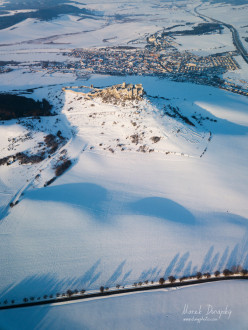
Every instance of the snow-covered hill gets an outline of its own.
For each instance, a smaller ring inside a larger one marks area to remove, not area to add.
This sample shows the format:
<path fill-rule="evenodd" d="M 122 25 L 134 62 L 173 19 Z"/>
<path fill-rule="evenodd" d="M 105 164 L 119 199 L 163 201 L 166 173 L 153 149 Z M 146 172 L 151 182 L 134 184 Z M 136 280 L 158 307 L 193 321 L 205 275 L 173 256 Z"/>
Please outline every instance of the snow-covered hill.
<path fill-rule="evenodd" d="M 231 32 L 228 27 L 200 30 L 207 20 L 200 13 L 233 25 L 238 30 L 243 45 L 247 36 L 247 5 L 238 6 L 216 3 L 210 8 L 207 2 L 199 7 L 201 1 L 93 1 L 82 0 L 65 2 L 54 0 L 40 0 L 39 6 L 54 5 L 53 12 L 44 10 L 41 18 L 32 0 L 12 2 L 0 1 L 0 77 L 0 92 L 17 94 L 39 100 L 46 99 L 53 107 L 51 116 L 29 117 L 0 121 L 0 304 L 23 302 L 23 298 L 36 300 L 73 290 L 99 291 L 100 287 L 132 286 L 134 282 L 155 281 L 161 277 L 191 275 L 198 271 L 211 273 L 236 266 L 248 268 L 248 180 L 247 171 L 248 149 L 248 98 L 222 89 L 232 85 L 231 90 L 245 94 L 248 78 L 247 63 L 235 51 Z M 0 311 L 0 329 L 12 330 L 33 329 L 177 329 L 209 329 L 210 323 L 184 322 L 182 314 L 185 304 L 206 308 L 208 303 L 222 310 L 228 305 L 232 312 L 230 319 L 223 318 L 211 323 L 212 328 L 224 329 L 245 328 L 247 323 L 246 302 L 246 283 L 232 280 L 232 283 L 213 283 L 184 289 L 143 293 L 71 304 L 7 311 Z M 78 86 L 93 86 L 104 88 L 124 82 L 143 85 L 145 94 L 142 100 L 112 101 L 100 97 L 89 99 L 78 93 Z M 209 71 L 193 71 L 198 57 L 192 62 L 192 54 L 203 56 L 227 52 L 239 65 L 211 67 L 209 60 L 203 65 L 210 65 Z M 92 72 L 116 72 L 136 63 L 139 71 L 129 71 L 141 74 L 143 65 L 147 60 L 151 65 L 144 72 L 150 76 L 118 76 L 96 75 Z M 172 55 L 167 64 L 176 70 L 165 76 L 155 76 L 157 56 Z M 168 33 L 170 42 L 158 47 L 163 32 Z M 179 70 L 187 63 L 189 54 L 191 71 L 185 75 Z M 103 53 L 111 46 L 111 57 L 98 57 L 99 47 Z M 106 64 L 103 71 L 95 70 L 102 61 Z M 197 84 L 171 81 L 167 77 L 182 81 L 193 81 Z M 64 5 L 73 7 L 73 11 L 66 12 Z M 145 49 L 150 51 L 150 58 L 144 57 Z M 133 58 L 130 49 L 140 54 Z M 198 26 L 199 34 L 190 34 Z M 117 62 L 115 49 L 120 49 Z M 83 56 L 89 51 L 90 61 Z M 208 87 L 212 83 L 220 88 Z M 219 78 L 226 79 L 223 85 Z"/>
<path fill-rule="evenodd" d="M 63 92 L 61 86 L 53 86 L 36 89 L 32 96 L 36 98 L 48 97 L 58 116 L 41 118 L 41 122 L 33 121 L 30 138 L 22 142 L 20 138 L 25 136 L 30 119 L 23 119 L 19 122 L 9 121 L 1 125 L 2 154 L 7 155 L 26 150 L 31 154 L 47 134 L 61 131 L 66 140 L 53 155 L 38 164 L 28 165 L 13 164 L 0 166 L 2 206 L 1 235 L 1 299 L 22 299 L 24 295 L 40 296 L 64 291 L 68 289 L 97 289 L 101 285 L 131 284 L 136 281 L 157 279 L 161 276 L 191 274 L 199 270 L 211 272 L 236 265 L 248 266 L 247 245 L 247 184 L 246 180 L 247 156 L 247 98 L 212 88 L 183 83 L 177 83 L 150 77 L 128 77 L 127 82 L 142 83 L 147 94 L 142 101 L 128 102 L 124 105 L 104 103 L 101 99 L 87 100 L 69 91 Z M 122 82 L 122 77 L 96 77 L 86 81 L 77 81 L 79 85 L 93 84 L 102 87 Z M 73 162 L 68 171 L 46 187 L 46 183 L 54 178 L 56 166 L 64 155 Z M 20 202 L 10 209 L 8 204 L 16 195 Z M 182 116 L 173 116 L 172 109 L 179 109 Z M 154 142 L 153 136 L 160 137 L 159 141 Z M 131 137 L 138 134 L 138 139 Z"/>

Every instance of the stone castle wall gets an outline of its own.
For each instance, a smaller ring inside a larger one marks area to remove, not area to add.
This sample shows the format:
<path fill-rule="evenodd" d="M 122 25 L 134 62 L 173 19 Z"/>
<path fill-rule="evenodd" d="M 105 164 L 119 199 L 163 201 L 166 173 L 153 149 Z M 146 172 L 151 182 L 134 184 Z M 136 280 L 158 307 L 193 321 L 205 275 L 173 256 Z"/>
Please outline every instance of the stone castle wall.
<path fill-rule="evenodd" d="M 144 90 L 142 84 L 137 84 L 135 85 L 123 83 L 121 84 L 115 85 L 103 89 L 95 88 L 91 85 L 91 90 L 89 93 L 79 92 L 73 90 L 65 87 L 61 89 L 64 91 L 69 91 L 73 93 L 78 95 L 82 95 L 88 99 L 91 99 L 97 97 L 107 98 L 110 97 L 122 100 L 142 99 L 144 94 Z M 75 87 L 76 86 L 70 88 L 90 88 L 86 86 Z"/>

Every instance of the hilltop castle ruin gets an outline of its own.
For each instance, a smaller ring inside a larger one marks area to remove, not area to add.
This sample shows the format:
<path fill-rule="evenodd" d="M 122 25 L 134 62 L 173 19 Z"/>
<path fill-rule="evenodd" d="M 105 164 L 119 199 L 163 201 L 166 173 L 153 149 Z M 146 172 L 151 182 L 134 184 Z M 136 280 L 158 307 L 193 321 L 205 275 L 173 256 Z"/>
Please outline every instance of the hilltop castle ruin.
<path fill-rule="evenodd" d="M 102 89 L 98 88 L 96 88 L 92 85 L 90 86 L 90 91 L 88 93 L 73 91 L 75 90 L 68 89 L 72 92 L 83 95 L 85 98 L 90 99 L 98 97 L 100 97 L 104 100 L 114 99 L 123 101 L 128 100 L 140 100 L 142 99 L 144 94 L 144 90 L 142 84 L 127 84 L 124 82 L 121 84 L 119 84 L 108 87 Z M 85 86 L 75 87 L 75 86 L 72 88 L 79 88 L 77 89 L 84 88 L 88 88 L 89 90 L 89 87 Z M 67 88 L 63 88 L 62 90 L 68 90 Z"/>
<path fill-rule="evenodd" d="M 117 99 L 125 100 L 129 100 L 136 99 L 141 100 L 144 94 L 144 92 L 142 84 L 135 84 L 137 85 L 130 84 L 126 84 L 124 81 L 122 84 L 114 85 L 110 87 L 108 87 L 104 89 L 95 91 L 92 96 L 95 97 L 101 96 L 102 97 L 113 97 Z"/>

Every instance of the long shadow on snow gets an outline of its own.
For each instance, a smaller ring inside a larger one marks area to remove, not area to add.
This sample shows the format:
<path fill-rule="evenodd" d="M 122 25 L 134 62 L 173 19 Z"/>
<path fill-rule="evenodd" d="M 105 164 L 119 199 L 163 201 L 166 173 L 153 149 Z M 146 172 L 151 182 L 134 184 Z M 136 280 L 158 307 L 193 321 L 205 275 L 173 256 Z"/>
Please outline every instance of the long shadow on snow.
<path fill-rule="evenodd" d="M 229 225 L 234 225 L 239 227 L 243 229 L 244 230 L 248 231 L 248 222 L 248 218 L 243 217 L 239 215 L 231 213 L 223 213 L 218 212 L 214 213 L 213 212 L 210 216 L 209 214 L 210 221 L 211 219 L 215 220 L 217 218 L 220 223 L 220 221 L 222 222 L 224 226 Z M 247 233 L 247 239 L 248 237 L 248 232 Z"/>
<path fill-rule="evenodd" d="M 101 260 L 101 258 L 94 263 L 92 267 L 87 270 L 81 277 L 76 277 L 71 281 L 70 286 L 71 284 L 71 289 L 77 289 L 79 290 L 83 288 L 86 290 L 90 288 L 93 283 L 96 282 L 101 275 L 102 273 L 101 271 L 97 271 L 99 266 L 100 266 Z M 68 284 L 68 280 L 66 278 L 65 280 Z"/>
<path fill-rule="evenodd" d="M 125 286 L 126 285 L 128 284 L 128 279 L 130 276 L 133 270 L 131 268 L 130 270 L 126 272 L 121 280 L 121 284 Z"/>
<path fill-rule="evenodd" d="M 73 183 L 69 184 L 66 184 L 37 189 L 33 191 L 26 193 L 26 198 L 33 200 L 58 202 L 65 203 L 78 206 L 94 215 L 95 216 L 99 216 L 99 214 L 104 213 L 104 205 L 108 200 L 108 194 L 107 190 L 100 186 L 95 184 L 89 183 Z"/>
<path fill-rule="evenodd" d="M 247 252 L 247 241 L 246 234 L 241 242 L 235 245 L 229 254 L 229 247 L 226 248 L 221 256 L 219 252 L 214 253 L 214 246 L 211 246 L 203 259 L 202 266 L 196 266 L 192 268 L 192 260 L 189 260 L 190 255 L 188 251 L 182 255 L 178 253 L 174 256 L 163 274 L 162 269 L 157 267 L 143 270 L 137 281 L 156 280 L 162 276 L 166 279 L 171 275 L 178 277 L 186 275 L 195 275 L 196 271 L 207 272 L 212 272 L 216 270 L 223 271 L 224 268 L 232 269 L 232 267 L 240 265 L 247 268 L 248 253 Z M 27 277 L 17 284 L 15 283 L 6 287 L 0 296 L 1 303 L 3 303 L 5 299 L 9 302 L 13 299 L 17 302 L 22 302 L 25 297 L 29 299 L 31 297 L 43 299 L 44 295 L 48 296 L 53 295 L 53 297 L 58 293 L 65 293 L 68 289 L 75 290 L 90 289 L 92 284 L 103 274 L 97 270 L 102 260 L 98 259 L 81 277 L 71 277 L 59 279 L 54 274 L 40 275 L 36 275 Z M 120 285 L 125 285 L 128 283 L 127 279 L 133 270 L 125 271 L 126 259 L 117 267 L 106 283 L 107 286 L 114 286 L 119 282 Z"/>
<path fill-rule="evenodd" d="M 120 264 L 116 269 L 109 279 L 107 280 L 106 285 L 107 287 L 112 286 L 114 286 L 117 282 L 118 278 L 119 279 L 123 272 L 123 269 L 126 263 L 126 260 L 124 260 L 124 261 L 120 263 Z"/>
<path fill-rule="evenodd" d="M 189 251 L 188 253 L 187 251 L 186 254 L 185 252 L 179 260 L 175 268 L 175 272 L 178 274 L 182 272 L 188 259 L 190 255 Z"/>
<path fill-rule="evenodd" d="M 56 294 L 59 287 L 61 288 L 62 281 L 58 280 L 53 274 L 47 274 L 45 275 L 38 275 L 28 276 L 18 283 L 15 283 L 1 294 L 0 297 L 1 302 L 6 299 L 9 301 L 13 299 L 19 302 L 23 302 L 23 299 L 26 298 L 30 299 L 30 297 L 34 297 L 36 301 L 37 297 L 43 298 L 44 295 Z"/>
<path fill-rule="evenodd" d="M 246 126 L 235 123 L 228 120 L 217 117 L 213 114 L 207 110 L 203 108 L 198 105 L 194 105 L 194 108 L 196 108 L 196 112 L 200 114 L 201 114 L 202 117 L 218 121 L 216 123 L 205 120 L 202 122 L 203 126 L 197 125 L 199 131 L 207 131 L 203 128 L 205 128 L 215 134 L 228 135 L 247 135 L 248 131 L 248 127 Z"/>
<path fill-rule="evenodd" d="M 174 120 L 184 124 L 186 128 L 187 127 L 199 132 L 199 133 L 204 132 L 208 132 L 210 131 L 215 134 L 230 135 L 248 135 L 248 127 L 238 124 L 232 122 L 228 120 L 217 117 L 209 111 L 195 104 L 190 107 L 188 106 L 180 108 L 179 104 L 174 104 L 169 102 L 167 105 L 169 104 L 173 106 L 178 106 L 180 111 L 182 115 L 188 118 L 195 126 L 194 127 L 185 123 L 182 118 L 177 117 L 173 118 Z M 150 97 L 149 99 L 151 103 L 158 108 L 161 108 L 161 102 L 157 101 Z M 195 115 L 198 117 L 204 118 L 201 125 L 191 116 Z M 163 110 L 159 110 L 162 112 L 163 114 Z M 164 116 L 168 116 L 166 113 Z M 214 122 L 215 119 L 218 122 Z M 196 110 L 194 111 L 191 110 Z"/>
<path fill-rule="evenodd" d="M 187 225 L 195 225 L 195 219 L 193 215 L 185 208 L 179 204 L 171 200 L 165 198 L 157 197 L 148 197 L 128 204 L 128 209 L 136 214 L 155 217 Z"/>
<path fill-rule="evenodd" d="M 35 302 L 39 296 L 41 300 L 46 294 L 48 297 L 53 294 L 53 298 L 57 293 L 65 293 L 68 289 L 75 290 L 89 289 L 91 284 L 99 277 L 97 270 L 102 260 L 98 259 L 81 277 L 66 277 L 62 279 L 57 278 L 56 274 L 52 274 L 50 273 L 42 275 L 36 275 L 28 276 L 18 283 L 14 283 L 10 285 L 3 289 L 0 295 L 0 300 L 1 304 L 5 300 L 11 301 L 13 298 L 16 302 L 23 302 L 23 299 L 33 297 L 34 297 Z"/>
<path fill-rule="evenodd" d="M 179 259 L 180 254 L 178 253 L 174 256 L 170 263 L 167 267 L 164 273 L 163 277 L 167 280 L 168 276 L 172 275 L 176 276 L 189 274 L 191 269 L 192 261 L 188 261 L 190 254 L 189 252 L 185 252 Z"/>
<path fill-rule="evenodd" d="M 173 270 L 175 266 L 180 254 L 178 252 L 173 258 L 170 263 L 166 269 L 164 274 L 164 278 L 166 278 L 172 274 L 172 270 Z"/>
<path fill-rule="evenodd" d="M 94 215 L 95 217 L 99 217 L 100 214 L 104 214 L 108 203 L 110 200 L 108 197 L 108 191 L 104 188 L 98 185 L 90 183 L 74 183 L 70 184 L 66 184 L 37 189 L 26 194 L 26 198 L 33 200 L 46 201 L 51 201 L 65 203 L 78 206 Z M 157 197 L 148 197 L 135 202 L 126 204 L 126 209 L 127 213 L 133 212 L 131 213 L 147 216 L 151 216 L 175 222 L 182 224 L 191 225 L 195 224 L 195 218 L 188 210 L 179 204 L 169 199 Z"/>

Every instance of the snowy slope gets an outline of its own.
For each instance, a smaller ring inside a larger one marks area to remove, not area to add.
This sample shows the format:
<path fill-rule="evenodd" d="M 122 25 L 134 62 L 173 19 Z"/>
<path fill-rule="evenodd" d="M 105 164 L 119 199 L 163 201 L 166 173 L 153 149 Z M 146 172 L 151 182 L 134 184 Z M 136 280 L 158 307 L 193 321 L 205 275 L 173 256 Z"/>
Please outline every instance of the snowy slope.
<path fill-rule="evenodd" d="M 35 98 L 49 93 L 50 100 L 56 100 L 58 116 L 70 131 L 72 137 L 66 146 L 67 154 L 74 163 L 72 168 L 48 187 L 43 187 L 46 182 L 54 177 L 54 162 L 47 162 L 40 173 L 39 180 L 26 187 L 18 205 L 8 210 L 8 214 L 1 222 L 1 286 L 2 294 L 0 299 L 22 299 L 24 295 L 36 295 L 53 294 L 69 289 L 97 289 L 101 285 L 131 284 L 136 281 L 157 279 L 161 276 L 191 274 L 199 270 L 212 271 L 240 264 L 247 267 L 247 166 L 247 98 L 212 88 L 172 82 L 155 78 L 130 77 L 125 80 L 133 83 L 142 82 L 148 96 L 140 103 L 126 106 L 102 103 L 99 99 L 86 101 L 68 91 L 63 93 L 60 86 L 34 90 Z M 161 117 L 162 105 L 177 107 L 196 124 L 194 128 L 178 118 L 172 118 L 166 115 Z M 1 180 L 6 174 L 13 179 L 3 183 L 1 190 L 13 194 L 15 190 L 15 165 L 1 167 Z M 106 86 L 123 81 L 121 77 L 101 77 L 97 76 L 87 81 L 78 81 L 78 85 Z M 137 132 L 144 135 L 143 141 L 136 146 L 129 137 Z M 155 152 L 139 152 L 139 146 L 145 144 Z M 153 134 L 161 137 L 160 142 L 154 143 L 149 139 Z M 200 120 L 201 126 L 193 118 L 194 114 Z M 25 177 L 25 167 L 19 169 Z M 239 116 L 234 115 L 238 109 Z"/>
<path fill-rule="evenodd" d="M 157 280 L 161 277 L 191 275 L 198 271 L 211 272 L 240 265 L 248 269 L 248 209 L 247 205 L 248 185 L 247 169 L 248 151 L 248 98 L 212 87 L 175 82 L 157 77 L 124 77 L 92 75 L 89 79 L 76 80 L 75 73 L 60 73 L 34 72 L 27 64 L 43 60 L 66 61 L 63 52 L 76 47 L 100 47 L 124 45 L 144 47 L 148 35 L 166 28 L 180 29 L 203 22 L 193 11 L 198 2 L 192 1 L 162 2 L 152 1 L 80 1 L 74 4 L 80 8 L 86 3 L 88 9 L 104 12 L 98 19 L 84 19 L 71 15 L 63 15 L 52 21 L 40 21 L 29 19 L 0 32 L 0 61 L 18 60 L 28 66 L 1 75 L 0 92 L 14 91 L 37 100 L 47 98 L 57 115 L 38 119 L 29 118 L 0 122 L 0 158 L 13 156 L 19 152 L 32 156 L 44 151 L 45 157 L 41 162 L 23 164 L 10 158 L 9 164 L 0 165 L 0 304 L 6 299 L 22 302 L 24 297 L 41 297 L 65 292 L 69 289 L 99 290 L 100 286 L 132 285 L 136 281 Z M 233 282 L 207 285 L 178 290 L 130 295 L 57 307 L 53 306 L 0 312 L 0 329 L 34 329 L 61 329 L 66 328 L 119 329 L 163 329 L 200 328 L 197 323 L 186 323 L 180 318 L 184 304 L 207 305 L 216 303 L 218 308 L 230 306 L 232 313 L 230 320 L 220 319 L 212 328 L 233 329 L 237 324 L 244 330 L 247 323 L 245 308 L 247 283 Z M 102 99 L 86 100 L 82 95 L 73 93 L 73 86 L 92 85 L 104 88 L 125 81 L 130 84 L 142 83 L 146 94 L 143 100 L 123 103 L 105 103 Z M 233 50 L 230 30 L 225 29 L 223 33 L 200 36 L 176 36 L 178 48 L 202 55 Z M 244 38 L 247 6 L 234 7 L 216 4 L 212 13 L 202 7 L 202 13 L 221 19 L 222 10 Z M 236 56 L 241 69 L 225 73 L 225 78 L 240 85 L 247 85 L 248 67 L 241 57 Z M 59 130 L 63 137 L 57 150 L 49 155 L 49 147 L 45 141 L 47 135 L 53 134 L 57 140 Z M 70 158 L 72 166 L 55 180 L 56 167 Z M 209 329 L 210 323 L 202 322 L 201 329 Z M 13 208 L 10 203 L 17 203 Z"/>

